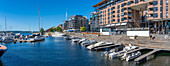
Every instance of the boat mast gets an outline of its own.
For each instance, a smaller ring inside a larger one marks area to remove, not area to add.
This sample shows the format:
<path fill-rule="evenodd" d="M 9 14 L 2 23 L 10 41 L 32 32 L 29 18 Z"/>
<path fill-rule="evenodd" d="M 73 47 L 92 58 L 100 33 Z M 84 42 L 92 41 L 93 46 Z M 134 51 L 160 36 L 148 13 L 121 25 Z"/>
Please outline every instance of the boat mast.
<path fill-rule="evenodd" d="M 5 17 L 5 33 L 7 31 L 7 27 L 6 20 L 6 15 Z"/>
<path fill-rule="evenodd" d="M 40 30 L 40 17 L 39 6 L 38 7 L 38 16 L 39 28 L 39 32 Z"/>

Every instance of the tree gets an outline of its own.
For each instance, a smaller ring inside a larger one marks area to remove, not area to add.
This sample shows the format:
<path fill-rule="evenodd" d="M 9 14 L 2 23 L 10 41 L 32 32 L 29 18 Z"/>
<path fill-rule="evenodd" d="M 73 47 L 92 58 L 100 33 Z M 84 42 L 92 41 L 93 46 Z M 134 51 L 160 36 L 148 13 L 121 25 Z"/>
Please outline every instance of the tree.
<path fill-rule="evenodd" d="M 52 28 L 51 27 L 50 32 L 54 32 L 54 28 Z"/>
<path fill-rule="evenodd" d="M 58 26 L 56 29 L 56 31 L 61 32 L 62 32 L 62 28 Z"/>
<path fill-rule="evenodd" d="M 85 27 L 81 27 L 81 31 L 84 32 L 88 29 Z"/>
<path fill-rule="evenodd" d="M 44 29 L 42 27 L 40 30 L 41 35 L 42 34 L 44 34 Z"/>

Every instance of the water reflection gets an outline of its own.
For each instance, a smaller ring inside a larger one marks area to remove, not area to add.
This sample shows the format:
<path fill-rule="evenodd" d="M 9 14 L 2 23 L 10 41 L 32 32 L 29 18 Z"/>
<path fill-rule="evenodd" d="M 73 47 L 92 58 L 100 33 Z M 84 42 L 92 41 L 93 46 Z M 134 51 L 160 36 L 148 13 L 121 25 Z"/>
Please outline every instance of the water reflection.
<path fill-rule="evenodd" d="M 55 65 L 59 66 L 63 66 L 67 65 L 72 66 L 109 66 L 136 66 L 135 62 L 131 61 L 131 62 L 122 61 L 119 59 L 111 59 L 107 57 L 101 56 L 101 52 L 92 51 L 86 50 L 86 48 L 85 47 L 75 43 L 71 43 L 70 41 L 59 38 L 48 37 L 45 41 L 32 43 L 20 43 L 12 44 L 14 43 L 8 44 L 4 44 L 8 47 L 8 51 L 4 54 L 2 58 L 1 57 L 0 65 L 11 66 L 27 65 L 30 66 L 35 65 L 39 66 L 40 65 L 47 66 L 51 66 Z M 169 65 L 170 60 L 170 56 L 166 56 L 170 54 L 165 54 L 161 55 L 156 55 L 156 58 L 139 65 L 150 66 L 154 66 L 158 64 L 160 64 L 165 65 L 163 66 Z"/>

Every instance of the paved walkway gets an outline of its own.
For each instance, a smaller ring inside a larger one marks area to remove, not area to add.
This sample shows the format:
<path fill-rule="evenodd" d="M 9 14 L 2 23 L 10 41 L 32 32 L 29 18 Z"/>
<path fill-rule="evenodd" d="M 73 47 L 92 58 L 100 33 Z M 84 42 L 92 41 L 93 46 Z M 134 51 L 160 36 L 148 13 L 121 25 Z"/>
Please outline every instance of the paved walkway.
<path fill-rule="evenodd" d="M 84 34 L 76 33 L 71 33 L 68 35 L 75 36 L 82 38 L 85 38 L 91 40 L 95 40 L 99 42 L 100 41 L 108 41 L 113 42 L 117 44 L 122 44 L 120 43 L 128 44 L 132 44 L 138 46 L 152 48 L 166 49 L 170 49 L 170 36 L 168 40 L 165 40 L 163 36 L 155 36 L 157 37 L 153 40 L 149 39 L 149 37 L 137 37 L 137 39 L 131 40 L 133 39 L 128 39 L 130 38 L 124 35 L 116 35 L 104 36 L 100 36 L 88 34 L 82 35 Z"/>

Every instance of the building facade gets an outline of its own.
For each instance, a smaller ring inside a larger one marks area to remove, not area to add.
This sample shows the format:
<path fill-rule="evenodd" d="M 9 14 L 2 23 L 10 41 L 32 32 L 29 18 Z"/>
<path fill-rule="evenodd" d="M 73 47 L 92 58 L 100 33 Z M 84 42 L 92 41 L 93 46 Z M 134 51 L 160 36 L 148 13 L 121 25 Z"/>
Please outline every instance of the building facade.
<path fill-rule="evenodd" d="M 63 31 L 68 30 L 69 26 L 68 20 L 64 20 L 63 23 L 64 21 L 63 26 Z"/>
<path fill-rule="evenodd" d="M 68 25 L 68 29 L 71 30 L 76 31 L 80 31 L 81 26 L 82 27 L 86 27 L 87 29 L 88 30 L 89 30 L 89 26 L 88 22 L 89 22 L 87 18 L 88 17 L 84 17 L 81 15 L 74 15 L 70 17 L 69 16 Z"/>
<path fill-rule="evenodd" d="M 93 6 L 99 14 L 99 24 L 100 26 L 113 29 L 112 31 L 117 30 L 123 31 L 132 30 L 129 28 L 145 28 L 149 30 L 150 30 L 151 33 L 167 34 L 169 32 L 170 22 L 170 1 L 168 0 L 104 0 Z"/>
<path fill-rule="evenodd" d="M 95 32 L 99 32 L 100 31 L 99 24 L 99 13 L 97 12 L 91 12 L 90 23 L 89 21 L 90 29 L 91 31 Z"/>

